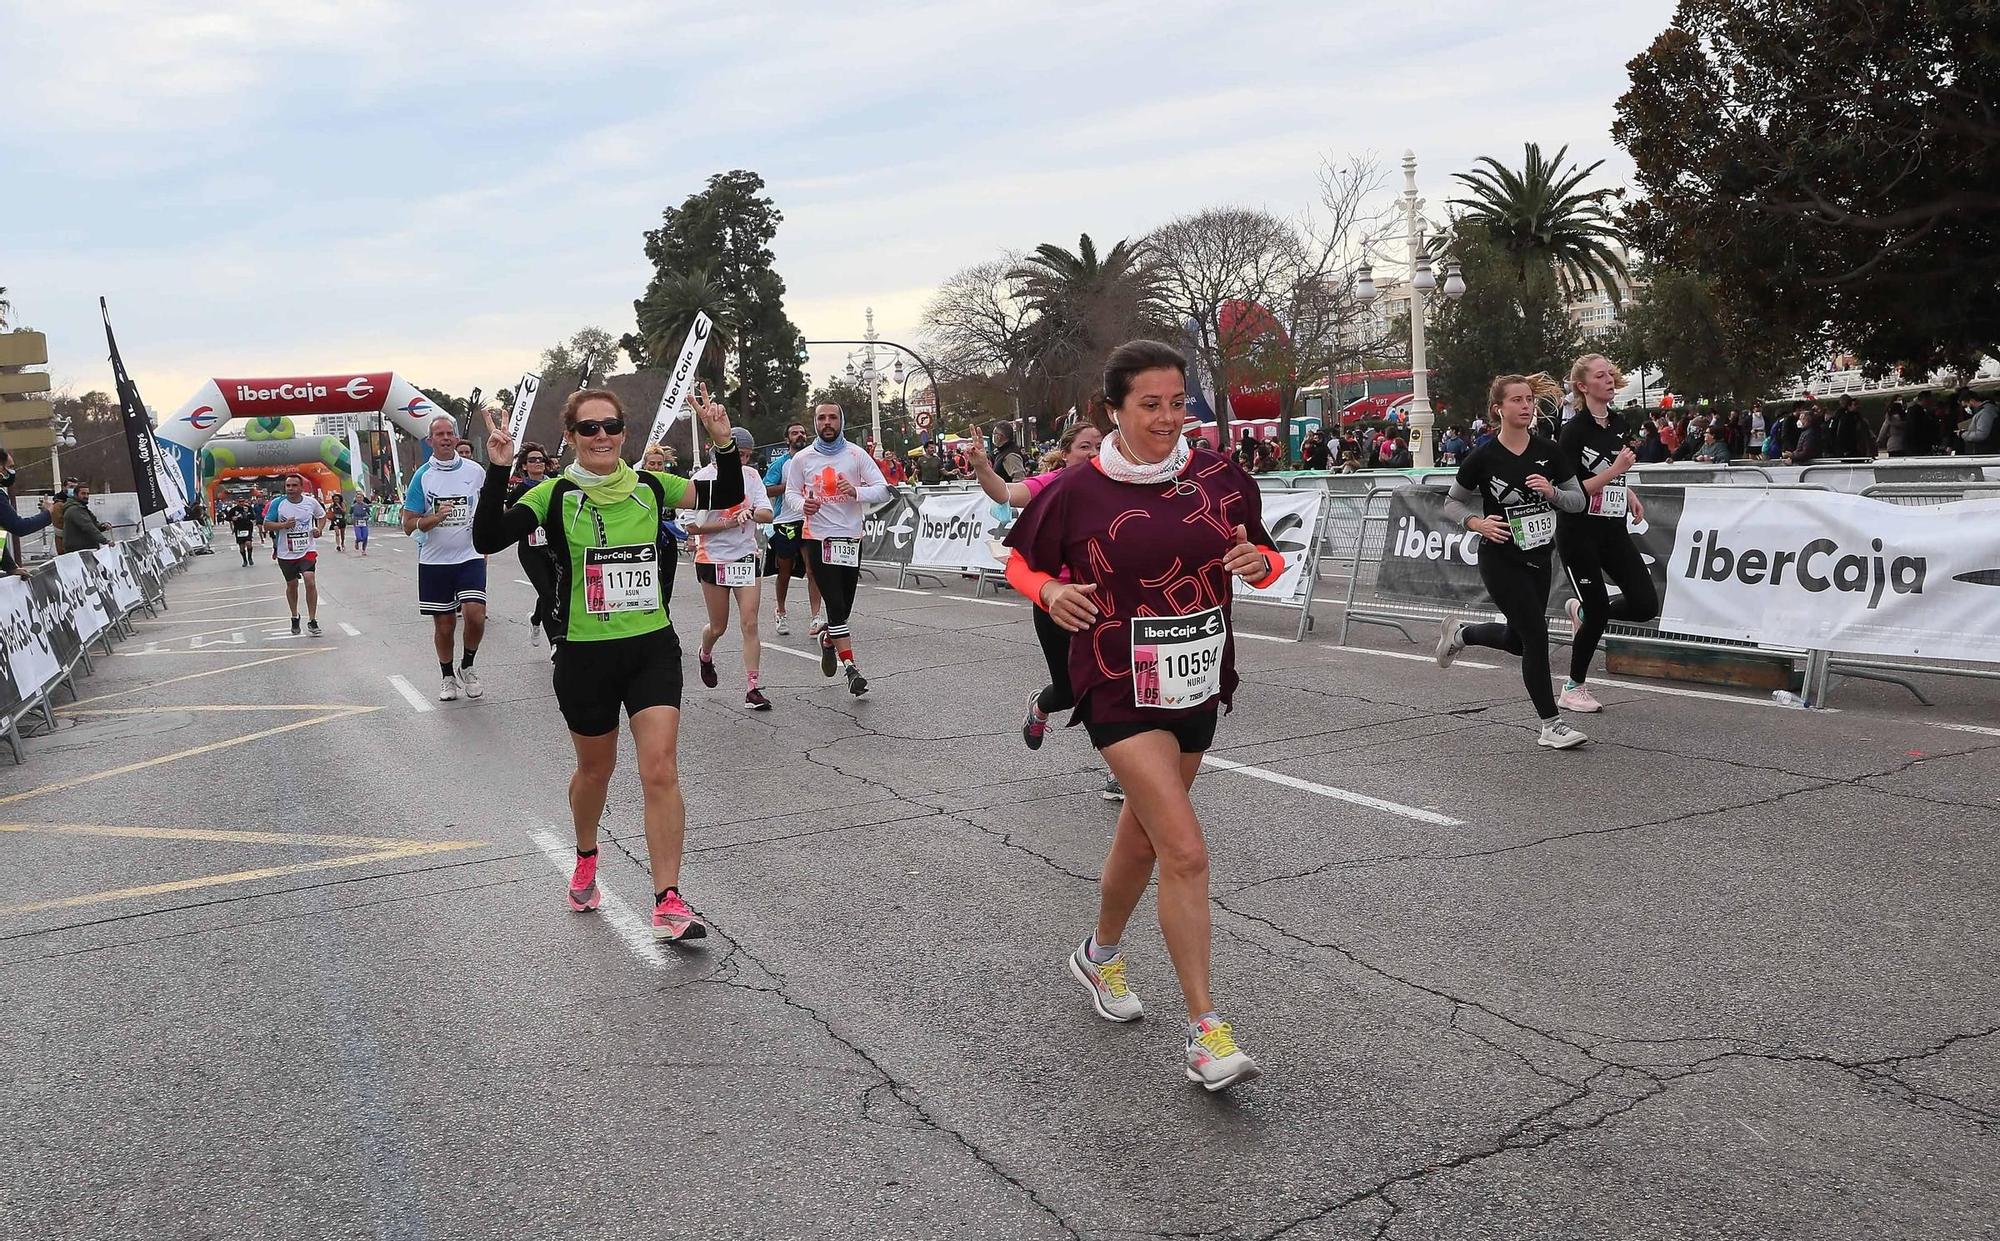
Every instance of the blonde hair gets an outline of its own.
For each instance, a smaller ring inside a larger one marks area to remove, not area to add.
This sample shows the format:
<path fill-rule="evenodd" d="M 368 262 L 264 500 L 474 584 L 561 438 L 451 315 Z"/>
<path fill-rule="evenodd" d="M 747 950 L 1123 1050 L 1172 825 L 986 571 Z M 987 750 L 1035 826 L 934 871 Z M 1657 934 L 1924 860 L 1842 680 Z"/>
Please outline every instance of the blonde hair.
<path fill-rule="evenodd" d="M 1086 429 L 1103 432 L 1092 422 L 1079 417 L 1061 435 L 1055 447 L 1041 457 L 1038 471 L 1045 473 L 1063 468 L 1066 463 L 1067 457 L 1080 433 Z"/>
<path fill-rule="evenodd" d="M 1580 398 L 1582 394 L 1582 386 L 1594 362 L 1602 361 L 1608 366 L 1611 372 L 1615 392 L 1624 386 L 1625 378 L 1621 369 L 1605 355 L 1597 352 L 1580 356 L 1572 366 L 1569 378 L 1570 391 Z"/>

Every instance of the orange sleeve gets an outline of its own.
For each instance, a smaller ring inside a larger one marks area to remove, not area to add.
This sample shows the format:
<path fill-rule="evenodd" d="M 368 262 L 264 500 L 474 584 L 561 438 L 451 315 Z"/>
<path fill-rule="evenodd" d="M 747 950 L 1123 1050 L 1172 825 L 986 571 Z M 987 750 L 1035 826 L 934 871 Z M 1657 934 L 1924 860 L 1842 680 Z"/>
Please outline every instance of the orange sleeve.
<path fill-rule="evenodd" d="M 1287 563 L 1282 554 L 1271 548 L 1261 546 L 1256 549 L 1265 557 L 1269 566 L 1269 572 L 1260 580 L 1249 583 L 1254 589 L 1266 589 L 1284 573 Z"/>
<path fill-rule="evenodd" d="M 1046 610 L 1042 597 L 1043 588 L 1055 579 L 1052 575 L 1033 569 L 1027 562 L 1018 549 L 1012 549 L 1006 566 L 1005 575 L 1008 584 L 1037 607 Z"/>

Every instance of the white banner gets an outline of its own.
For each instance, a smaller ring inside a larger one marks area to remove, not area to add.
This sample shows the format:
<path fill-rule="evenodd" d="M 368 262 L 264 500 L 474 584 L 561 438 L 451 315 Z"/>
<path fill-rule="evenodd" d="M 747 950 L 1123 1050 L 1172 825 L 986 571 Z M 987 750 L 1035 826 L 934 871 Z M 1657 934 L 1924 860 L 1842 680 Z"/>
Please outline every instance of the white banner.
<path fill-rule="evenodd" d="M 2000 662 L 2000 498 L 1918 507 L 1829 492 L 1777 492 L 1689 487 L 1666 578 L 1667 587 L 1660 627 L 1668 631 L 1838 652 Z"/>
<path fill-rule="evenodd" d="M 72 618 L 81 642 L 87 646 L 109 625 L 110 620 L 104 609 L 82 552 L 73 552 L 56 558 L 53 564 L 60 590 L 62 605 Z"/>
<path fill-rule="evenodd" d="M 1318 536 L 1324 493 L 1315 487 L 1310 490 L 1262 490 L 1261 495 L 1261 516 L 1265 529 L 1272 537 L 1274 548 L 1286 557 L 1285 571 L 1264 589 L 1254 588 L 1240 578 L 1231 579 L 1235 595 L 1281 603 L 1295 603 L 1314 541 Z"/>
<path fill-rule="evenodd" d="M 509 422 L 509 436 L 517 446 L 521 444 L 540 383 L 541 375 L 532 372 L 523 374 L 515 391 Z"/>
<path fill-rule="evenodd" d="M 997 505 L 980 491 L 930 493 L 923 495 L 916 511 L 916 532 L 911 551 L 911 565 L 975 571 L 1004 569 L 1006 548 L 996 546 L 991 535 L 1010 523 L 1011 511 L 1006 505 Z"/>
<path fill-rule="evenodd" d="M 662 444 L 668 431 L 685 411 L 684 404 L 692 385 L 696 368 L 707 344 L 712 324 L 705 312 L 698 312 L 670 376 L 647 439 L 648 444 Z"/>
<path fill-rule="evenodd" d="M 62 668 L 49 638 L 52 616 L 38 619 L 34 595 L 27 580 L 9 575 L 0 578 L 0 640 L 0 656 L 5 658 L 12 689 L 0 684 L 0 709 L 26 702 L 56 678 Z"/>

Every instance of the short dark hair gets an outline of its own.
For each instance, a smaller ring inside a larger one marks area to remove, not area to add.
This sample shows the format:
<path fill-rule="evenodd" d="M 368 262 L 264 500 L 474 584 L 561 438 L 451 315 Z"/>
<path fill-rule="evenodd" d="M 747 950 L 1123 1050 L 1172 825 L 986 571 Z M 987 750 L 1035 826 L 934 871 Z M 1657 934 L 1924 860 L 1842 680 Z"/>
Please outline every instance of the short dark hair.
<path fill-rule="evenodd" d="M 1150 339 L 1137 339 L 1118 346 L 1106 359 L 1102 386 L 1107 405 L 1119 407 L 1130 394 L 1133 378 L 1145 370 L 1173 368 L 1186 380 L 1187 360 L 1179 351 L 1166 343 Z"/>
<path fill-rule="evenodd" d="M 283 477 L 283 481 L 288 482 L 293 479 L 298 479 L 302 486 L 306 483 L 304 475 L 298 472 L 288 472 Z"/>

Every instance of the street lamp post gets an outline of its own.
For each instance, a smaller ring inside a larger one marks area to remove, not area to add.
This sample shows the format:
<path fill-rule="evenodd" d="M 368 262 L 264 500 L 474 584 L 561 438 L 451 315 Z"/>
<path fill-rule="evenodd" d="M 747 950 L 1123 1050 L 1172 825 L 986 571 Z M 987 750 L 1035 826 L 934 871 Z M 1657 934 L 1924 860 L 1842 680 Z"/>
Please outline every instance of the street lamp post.
<path fill-rule="evenodd" d="M 874 330 L 872 308 L 867 311 L 867 332 L 862 340 L 810 340 L 802 342 L 806 346 L 859 346 L 864 365 L 857 370 L 850 361 L 848 369 L 849 377 L 856 382 L 865 383 L 869 391 L 872 433 L 875 439 L 877 453 L 883 452 L 877 384 L 884 376 L 900 383 L 901 374 L 885 376 L 875 365 L 875 349 L 894 350 L 906 355 L 931 377 L 935 388 L 939 371 L 911 347 L 880 337 Z"/>
<path fill-rule="evenodd" d="M 1406 150 L 1403 158 L 1406 243 L 1409 268 L 1412 394 L 1406 417 L 1413 434 L 1427 438 L 1435 461 L 1437 439 L 1434 413 L 1429 400 L 1425 332 L 1425 306 L 1428 294 L 1438 287 L 1426 245 L 1427 226 L 1422 215 L 1422 202 L 1416 185 L 1416 161 L 1413 151 Z M 1365 260 L 1358 271 L 1356 294 L 1364 305 L 1372 304 L 1378 295 L 1369 265 Z M 1457 261 L 1447 260 L 1443 294 L 1456 301 L 1466 289 Z"/>

